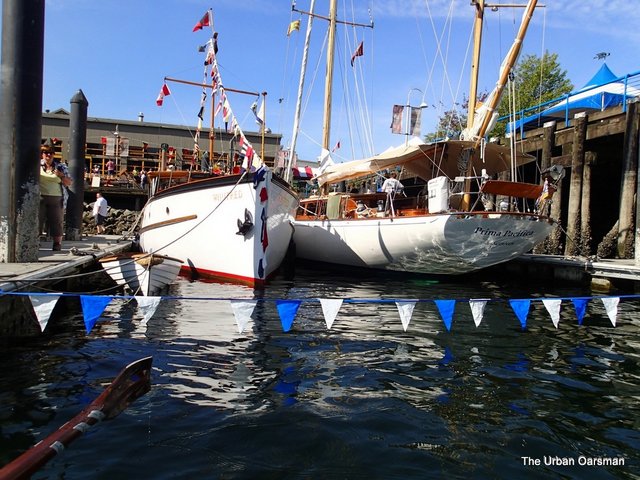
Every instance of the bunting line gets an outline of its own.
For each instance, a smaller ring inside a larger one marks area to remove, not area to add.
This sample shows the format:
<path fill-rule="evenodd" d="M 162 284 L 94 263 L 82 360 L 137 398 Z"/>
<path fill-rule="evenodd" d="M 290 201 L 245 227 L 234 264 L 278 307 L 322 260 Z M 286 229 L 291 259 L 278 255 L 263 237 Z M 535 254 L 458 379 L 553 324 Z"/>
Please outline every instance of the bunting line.
<path fill-rule="evenodd" d="M 285 333 L 292 329 L 297 314 L 302 303 L 319 302 L 327 329 L 331 329 L 343 304 L 396 304 L 403 331 L 407 331 L 417 303 L 434 303 L 447 331 L 451 331 L 457 302 L 467 301 L 476 328 L 480 326 L 488 303 L 504 302 L 504 299 L 456 299 L 348 298 L 344 299 L 312 298 L 287 299 L 273 298 L 247 298 L 160 296 L 151 297 L 120 295 L 96 295 L 65 292 L 52 293 L 36 292 L 5 292 L 0 289 L 0 295 L 27 296 L 31 302 L 41 331 L 45 330 L 59 297 L 79 297 L 87 335 L 90 333 L 112 300 L 135 300 L 142 315 L 141 325 L 146 326 L 153 316 L 160 303 L 166 301 L 224 301 L 229 302 L 238 327 L 238 332 L 242 333 L 250 321 L 258 302 L 274 302 Z M 621 295 L 617 296 L 574 297 L 558 297 L 522 299 L 506 299 L 524 331 L 527 327 L 527 322 L 532 303 L 539 301 L 543 304 L 555 328 L 559 328 L 560 312 L 564 302 L 572 304 L 574 309 L 578 325 L 582 326 L 590 300 L 600 300 L 613 327 L 616 327 L 620 300 L 640 299 L 640 295 Z"/>

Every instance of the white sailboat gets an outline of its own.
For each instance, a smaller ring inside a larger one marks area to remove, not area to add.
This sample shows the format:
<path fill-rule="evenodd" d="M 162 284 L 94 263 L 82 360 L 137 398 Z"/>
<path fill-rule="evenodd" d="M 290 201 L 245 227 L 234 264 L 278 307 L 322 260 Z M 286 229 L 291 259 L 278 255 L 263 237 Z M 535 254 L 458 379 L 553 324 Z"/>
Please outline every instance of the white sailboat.
<path fill-rule="evenodd" d="M 149 174 L 152 187 L 152 195 L 142 211 L 139 233 L 141 250 L 184 259 L 183 272 L 197 278 L 206 278 L 260 286 L 278 269 L 288 250 L 293 231 L 292 222 L 299 198 L 287 182 L 273 173 L 245 136 L 232 111 L 227 92 L 238 91 L 224 87 L 218 66 L 216 36 L 210 9 L 204 25 L 211 26 L 212 36 L 206 46 L 205 79 L 201 85 L 203 92 L 198 129 L 195 136 L 194 152 L 199 150 L 198 139 L 208 88 L 212 97 L 219 96 L 219 109 L 234 135 L 239 159 L 229 158 L 225 170 L 218 172 L 162 169 Z M 214 152 L 211 144 L 209 151 Z M 264 135 L 264 118 L 262 130 Z"/>
<path fill-rule="evenodd" d="M 477 70 L 472 72 L 471 93 L 469 124 L 461 139 L 427 143 L 416 139 L 369 158 L 321 166 L 317 179 L 323 193 L 301 200 L 296 216 L 294 238 L 297 256 L 304 260 L 341 265 L 433 274 L 463 274 L 513 259 L 529 251 L 552 231 L 553 222 L 545 213 L 554 190 L 551 175 L 541 185 L 491 179 L 496 175 L 524 162 L 526 155 L 518 155 L 512 159 L 510 149 L 483 140 L 496 116 L 495 112 L 508 76 L 517 59 L 528 24 L 537 2 L 528 0 L 519 32 L 501 68 L 500 78 L 486 102 L 479 109 L 475 108 Z M 423 192 L 412 198 L 393 193 L 374 193 L 328 192 L 328 185 L 353 179 L 374 176 L 377 172 L 401 167 L 407 176 L 418 177 L 425 185 Z M 481 31 L 484 0 L 476 0 L 476 33 Z M 329 115 L 325 115 L 323 147 L 326 155 L 329 150 Z M 330 28 L 335 29 L 336 0 L 331 0 Z M 515 199 L 531 204 L 531 209 L 517 210 Z M 331 85 L 327 81 L 325 107 L 330 109 Z M 475 35 L 477 42 L 475 53 L 479 58 L 479 34 Z M 333 60 L 329 57 L 328 71 Z"/>

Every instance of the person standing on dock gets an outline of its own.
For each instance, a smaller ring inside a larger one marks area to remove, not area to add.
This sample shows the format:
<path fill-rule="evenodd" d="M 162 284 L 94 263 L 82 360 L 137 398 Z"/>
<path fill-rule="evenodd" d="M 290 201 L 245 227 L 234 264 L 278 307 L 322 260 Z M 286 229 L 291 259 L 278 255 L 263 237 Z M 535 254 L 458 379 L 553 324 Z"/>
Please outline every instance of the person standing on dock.
<path fill-rule="evenodd" d="M 96 225 L 96 231 L 99 235 L 105 233 L 105 226 L 104 226 L 108 212 L 108 205 L 106 200 L 100 193 L 96 193 L 96 201 L 93 207 L 93 215 L 95 219 Z"/>
<path fill-rule="evenodd" d="M 53 239 L 52 251 L 60 251 L 63 232 L 64 188 L 69 186 L 72 182 L 66 166 L 62 163 L 54 160 L 54 152 L 53 145 L 48 142 L 41 146 L 41 165 L 39 185 L 40 187 L 40 203 L 39 214 L 40 232 L 43 232 L 45 221 L 49 232 Z"/>

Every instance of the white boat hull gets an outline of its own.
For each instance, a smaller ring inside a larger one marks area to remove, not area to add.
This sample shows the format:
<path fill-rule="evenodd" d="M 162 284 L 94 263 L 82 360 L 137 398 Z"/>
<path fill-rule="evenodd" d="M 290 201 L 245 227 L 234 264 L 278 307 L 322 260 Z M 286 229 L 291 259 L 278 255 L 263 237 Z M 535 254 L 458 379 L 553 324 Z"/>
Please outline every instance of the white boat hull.
<path fill-rule="evenodd" d="M 441 214 L 388 218 L 321 220 L 296 220 L 294 238 L 297 257 L 306 260 L 340 265 L 431 274 L 456 275 L 474 271 L 511 260 L 527 252 L 549 235 L 553 227 L 551 221 L 535 216 L 510 213 L 468 213 Z"/>
<path fill-rule="evenodd" d="M 183 264 L 182 260 L 161 255 L 151 255 L 143 253 L 131 253 L 105 257 L 99 261 L 104 269 L 118 285 L 129 288 L 136 295 L 152 296 L 161 293 L 164 288 L 175 281 Z"/>
<path fill-rule="evenodd" d="M 144 251 L 164 254 L 185 259 L 183 272 L 198 277 L 237 282 L 255 286 L 263 283 L 281 264 L 287 252 L 293 231 L 292 224 L 298 199 L 296 194 L 281 180 L 273 176 L 271 171 L 267 171 L 262 181 L 255 188 L 252 174 L 241 179 L 240 175 L 223 177 L 214 177 L 172 187 L 162 191 L 148 201 L 142 212 L 140 232 L 140 245 Z M 243 234 L 239 233 L 238 219 L 242 222 L 249 217 L 253 225 Z"/>

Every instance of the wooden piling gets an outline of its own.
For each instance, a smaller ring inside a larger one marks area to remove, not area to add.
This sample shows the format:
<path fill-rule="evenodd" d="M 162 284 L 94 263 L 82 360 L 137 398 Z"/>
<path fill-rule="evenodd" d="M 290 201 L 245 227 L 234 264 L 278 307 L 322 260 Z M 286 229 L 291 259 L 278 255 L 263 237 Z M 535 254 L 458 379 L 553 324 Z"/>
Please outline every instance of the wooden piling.
<path fill-rule="evenodd" d="M 630 102 L 627 106 L 626 124 L 622 168 L 621 190 L 620 197 L 617 248 L 617 254 L 618 258 L 626 259 L 633 258 L 634 238 L 633 239 L 634 227 L 634 210 L 635 206 L 634 197 L 636 191 L 636 187 L 638 163 L 638 139 L 640 120 L 640 110 L 637 102 Z"/>
<path fill-rule="evenodd" d="M 591 256 L 592 229 L 591 231 L 591 205 L 592 167 L 596 163 L 597 153 L 589 151 L 585 153 L 585 157 L 582 181 L 582 194 L 580 212 L 581 219 L 580 238 L 579 244 L 582 256 Z"/>
<path fill-rule="evenodd" d="M 587 117 L 586 113 L 583 112 L 575 115 L 574 136 L 573 142 L 569 200 L 568 204 L 567 233 L 567 238 L 564 255 L 569 256 L 575 256 L 579 254 L 580 218 L 580 208 L 582 193 L 583 167 L 584 165 L 584 146 L 586 137 Z"/>

